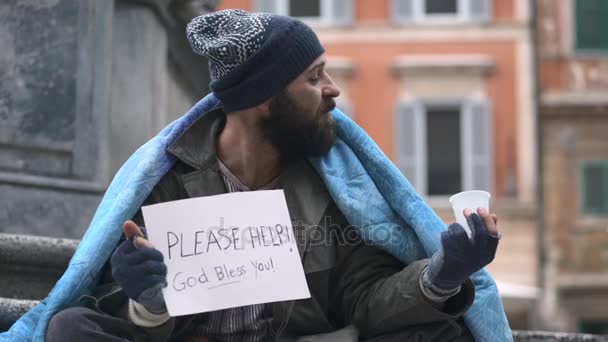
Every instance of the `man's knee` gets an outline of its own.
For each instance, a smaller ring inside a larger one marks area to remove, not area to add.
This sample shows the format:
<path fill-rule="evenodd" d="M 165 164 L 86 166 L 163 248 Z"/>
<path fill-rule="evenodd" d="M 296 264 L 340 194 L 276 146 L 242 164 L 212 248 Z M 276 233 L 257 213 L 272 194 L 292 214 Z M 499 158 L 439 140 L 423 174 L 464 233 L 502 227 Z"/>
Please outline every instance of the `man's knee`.
<path fill-rule="evenodd" d="M 362 340 L 366 342 L 382 342 L 421 341 L 435 341 L 466 342 L 475 342 L 474 338 L 462 319 L 457 320 L 452 320 L 411 326 L 401 331 L 394 332 Z"/>
<path fill-rule="evenodd" d="M 82 336 L 82 330 L 88 328 L 88 324 L 86 324 L 88 314 L 95 312 L 91 309 L 80 307 L 76 307 L 63 310 L 54 315 L 49 322 L 47 329 L 45 342 L 76 340 L 77 338 Z"/>

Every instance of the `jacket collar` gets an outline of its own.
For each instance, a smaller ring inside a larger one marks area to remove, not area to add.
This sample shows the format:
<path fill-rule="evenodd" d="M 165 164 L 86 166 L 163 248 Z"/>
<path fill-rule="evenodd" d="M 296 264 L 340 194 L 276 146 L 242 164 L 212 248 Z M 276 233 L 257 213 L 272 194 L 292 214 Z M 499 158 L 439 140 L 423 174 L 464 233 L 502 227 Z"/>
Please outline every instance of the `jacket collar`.
<path fill-rule="evenodd" d="M 217 156 L 216 147 L 218 134 L 223 130 L 226 120 L 225 114 L 221 107 L 212 110 L 204 114 L 190 125 L 168 148 L 168 152 L 172 154 L 188 165 L 198 170 L 202 170 L 210 167 L 217 171 Z"/>
<path fill-rule="evenodd" d="M 168 147 L 168 151 L 180 160 L 195 170 L 182 175 L 182 179 L 185 189 L 190 197 L 210 196 L 225 193 L 226 189 L 218 168 L 216 147 L 218 135 L 225 126 L 225 114 L 222 108 L 217 108 L 203 115 L 193 123 Z M 283 170 L 280 181 L 283 188 L 293 227 L 301 258 L 303 259 L 314 230 L 321 223 L 322 217 L 330 201 L 330 197 L 323 182 L 307 160 L 302 159 L 291 164 Z"/>

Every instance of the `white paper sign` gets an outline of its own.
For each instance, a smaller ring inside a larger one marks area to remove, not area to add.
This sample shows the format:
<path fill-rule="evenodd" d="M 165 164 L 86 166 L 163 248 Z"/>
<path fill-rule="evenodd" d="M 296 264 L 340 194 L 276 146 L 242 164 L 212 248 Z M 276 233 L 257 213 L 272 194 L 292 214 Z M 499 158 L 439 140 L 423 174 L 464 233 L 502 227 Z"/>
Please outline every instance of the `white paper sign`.
<path fill-rule="evenodd" d="M 175 201 L 142 207 L 149 239 L 164 256 L 168 271 L 167 280 L 169 286 L 162 290 L 170 316 L 179 316 L 254 304 L 308 298 L 310 294 L 307 285 L 283 191 L 274 190 L 233 193 Z"/>

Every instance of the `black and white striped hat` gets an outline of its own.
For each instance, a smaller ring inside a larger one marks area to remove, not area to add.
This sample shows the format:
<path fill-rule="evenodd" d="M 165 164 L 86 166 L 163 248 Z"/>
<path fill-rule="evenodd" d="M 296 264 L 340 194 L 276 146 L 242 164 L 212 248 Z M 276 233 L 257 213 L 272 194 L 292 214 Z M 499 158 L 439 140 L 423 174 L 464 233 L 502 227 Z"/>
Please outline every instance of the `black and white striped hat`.
<path fill-rule="evenodd" d="M 211 77 L 210 88 L 224 104 L 224 110 L 228 112 L 253 107 L 270 98 L 285 87 L 325 51 L 314 32 L 305 24 L 299 20 L 291 17 L 262 13 L 252 13 L 241 10 L 230 9 L 208 14 L 193 19 L 187 26 L 187 36 L 194 51 L 208 58 Z"/>

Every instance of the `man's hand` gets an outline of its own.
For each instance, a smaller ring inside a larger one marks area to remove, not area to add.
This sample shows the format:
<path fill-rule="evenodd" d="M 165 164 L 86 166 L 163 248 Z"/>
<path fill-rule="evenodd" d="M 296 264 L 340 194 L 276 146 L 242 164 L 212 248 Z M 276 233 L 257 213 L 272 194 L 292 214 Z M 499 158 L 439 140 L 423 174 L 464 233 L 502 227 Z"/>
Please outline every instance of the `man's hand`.
<path fill-rule="evenodd" d="M 466 208 L 464 213 L 472 233 L 470 240 L 464 228 L 456 223 L 449 226 L 448 231 L 441 233 L 442 248 L 432 256 L 425 278 L 435 287 L 442 291 L 456 289 L 471 275 L 490 263 L 494 258 L 500 237 L 498 233 L 496 215 L 490 214 L 485 209 L 479 208 L 477 214 Z"/>
<path fill-rule="evenodd" d="M 132 221 L 125 221 L 123 228 L 124 232 L 127 239 L 118 246 L 111 257 L 112 275 L 113 277 L 131 299 L 141 304 L 152 313 L 162 313 L 166 311 L 165 303 L 162 294 L 161 289 L 167 286 L 166 278 L 167 270 L 163 256 L 150 242 L 144 239 L 143 234 L 137 225 Z"/>

